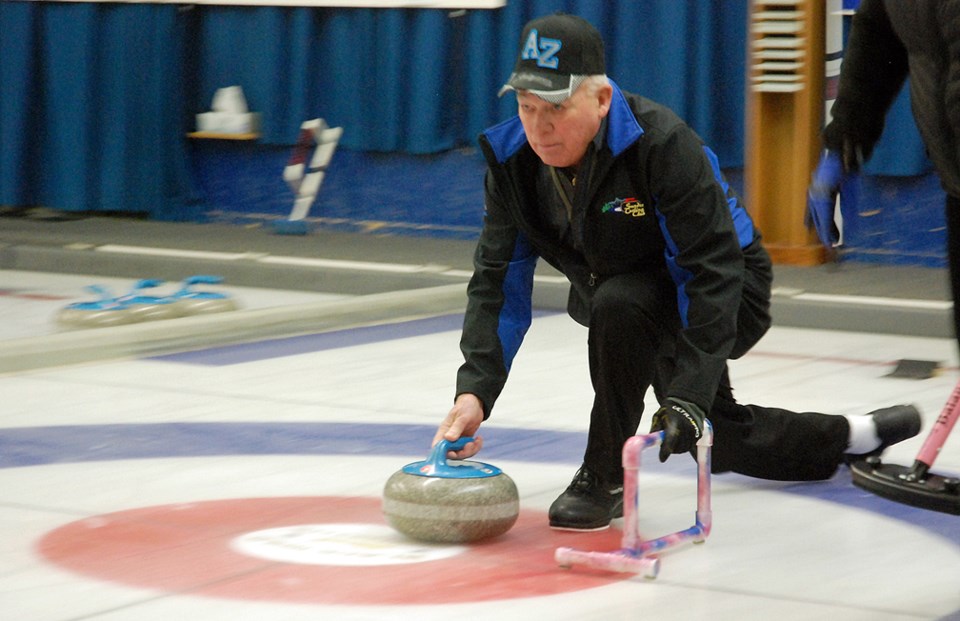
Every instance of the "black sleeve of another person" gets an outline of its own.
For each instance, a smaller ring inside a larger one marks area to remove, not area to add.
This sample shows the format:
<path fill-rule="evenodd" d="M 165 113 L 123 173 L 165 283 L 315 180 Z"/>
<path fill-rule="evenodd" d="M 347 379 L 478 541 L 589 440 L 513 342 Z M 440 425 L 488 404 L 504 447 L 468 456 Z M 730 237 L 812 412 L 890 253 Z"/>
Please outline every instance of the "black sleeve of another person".
<path fill-rule="evenodd" d="M 853 19 L 841 69 L 838 96 L 831 110 L 833 119 L 823 132 L 824 147 L 840 151 L 845 137 L 860 147 L 864 162 L 868 159 L 882 133 L 886 114 L 900 90 L 908 73 L 908 59 L 906 49 L 894 30 L 881 0 L 863 0 Z"/>

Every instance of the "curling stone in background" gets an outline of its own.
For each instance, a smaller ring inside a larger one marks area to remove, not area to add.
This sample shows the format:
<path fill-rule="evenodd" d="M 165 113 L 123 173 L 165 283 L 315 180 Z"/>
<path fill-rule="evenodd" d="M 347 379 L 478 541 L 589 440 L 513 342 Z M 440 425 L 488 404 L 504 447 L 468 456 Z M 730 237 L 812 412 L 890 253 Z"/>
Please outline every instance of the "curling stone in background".
<path fill-rule="evenodd" d="M 173 294 L 174 303 L 181 315 L 192 315 L 225 312 L 238 309 L 238 304 L 228 294 L 205 290 L 198 290 L 193 287 L 197 285 L 213 285 L 222 283 L 222 277 L 207 275 L 195 275 L 184 279 L 181 289 Z"/>
<path fill-rule="evenodd" d="M 56 317 L 58 324 L 66 328 L 74 329 L 83 328 L 106 327 L 128 324 L 135 321 L 129 306 L 119 301 L 105 288 L 99 285 L 91 285 L 85 288 L 87 291 L 99 295 L 100 299 L 95 301 L 71 303 L 59 311 Z"/>
<path fill-rule="evenodd" d="M 160 286 L 165 281 L 156 279 L 143 279 L 136 282 L 129 294 L 120 297 L 116 300 L 128 307 L 133 321 L 140 322 L 168 319 L 183 316 L 175 304 L 176 299 L 166 296 L 158 296 L 144 295 L 142 291 Z"/>
<path fill-rule="evenodd" d="M 408 464 L 390 477 L 385 486 L 383 497 L 383 511 L 389 524 L 398 531 L 415 540 L 431 543 L 461 543 L 474 542 L 505 534 L 513 525 L 519 516 L 519 500 L 517 488 L 512 479 L 496 467 L 485 463 L 469 461 L 447 462 L 446 455 L 448 451 L 461 449 L 474 438 L 464 437 L 453 443 L 443 440 L 438 443 L 427 460 Z"/>

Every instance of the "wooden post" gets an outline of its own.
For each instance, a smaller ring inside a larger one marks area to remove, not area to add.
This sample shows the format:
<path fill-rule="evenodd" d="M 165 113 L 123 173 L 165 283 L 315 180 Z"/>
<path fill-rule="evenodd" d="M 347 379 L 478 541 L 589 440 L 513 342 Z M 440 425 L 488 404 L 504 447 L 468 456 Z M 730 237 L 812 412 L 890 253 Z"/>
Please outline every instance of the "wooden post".
<path fill-rule="evenodd" d="M 744 174 L 746 203 L 764 238 L 766 247 L 775 263 L 798 265 L 815 265 L 825 262 L 825 252 L 814 233 L 804 226 L 807 189 L 819 156 L 824 104 L 824 80 L 825 0 L 753 0 L 750 11 L 748 63 L 746 143 L 747 159 Z"/>

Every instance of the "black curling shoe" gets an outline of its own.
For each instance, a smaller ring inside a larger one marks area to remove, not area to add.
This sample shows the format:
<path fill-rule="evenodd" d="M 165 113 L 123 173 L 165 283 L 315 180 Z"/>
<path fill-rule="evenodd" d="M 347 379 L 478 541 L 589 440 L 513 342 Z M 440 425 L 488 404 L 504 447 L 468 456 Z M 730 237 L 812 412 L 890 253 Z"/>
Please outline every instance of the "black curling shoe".
<path fill-rule="evenodd" d="M 896 405 L 871 412 L 866 415 L 873 417 L 879 439 L 881 443 L 879 447 L 867 453 L 858 455 L 849 455 L 850 458 L 859 459 L 880 455 L 885 449 L 892 445 L 916 436 L 921 430 L 922 422 L 919 410 L 914 405 Z"/>
<path fill-rule="evenodd" d="M 623 516 L 623 485 L 611 485 L 605 484 L 585 466 L 581 466 L 567 489 L 554 501 L 549 510 L 549 523 L 552 528 L 567 530 L 600 530 L 608 527 L 612 519 Z"/>

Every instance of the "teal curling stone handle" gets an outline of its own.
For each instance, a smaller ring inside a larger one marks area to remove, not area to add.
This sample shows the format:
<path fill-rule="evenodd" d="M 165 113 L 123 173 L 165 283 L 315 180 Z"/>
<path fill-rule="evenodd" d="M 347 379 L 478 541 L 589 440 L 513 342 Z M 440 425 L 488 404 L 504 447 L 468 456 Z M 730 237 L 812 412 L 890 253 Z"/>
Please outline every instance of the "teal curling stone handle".
<path fill-rule="evenodd" d="M 463 437 L 453 442 L 443 439 L 436 444 L 427 460 L 412 463 L 402 467 L 402 472 L 417 476 L 453 479 L 470 479 L 494 477 L 499 475 L 503 472 L 497 467 L 481 462 L 465 461 L 454 464 L 448 463 L 446 458 L 447 452 L 460 450 L 475 439 L 472 437 Z"/>

